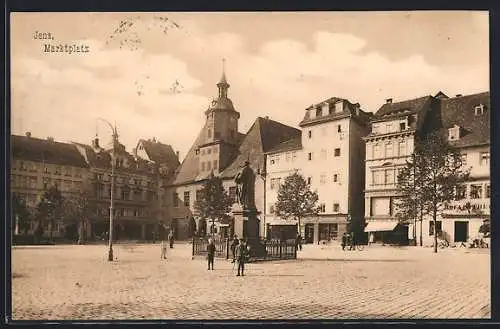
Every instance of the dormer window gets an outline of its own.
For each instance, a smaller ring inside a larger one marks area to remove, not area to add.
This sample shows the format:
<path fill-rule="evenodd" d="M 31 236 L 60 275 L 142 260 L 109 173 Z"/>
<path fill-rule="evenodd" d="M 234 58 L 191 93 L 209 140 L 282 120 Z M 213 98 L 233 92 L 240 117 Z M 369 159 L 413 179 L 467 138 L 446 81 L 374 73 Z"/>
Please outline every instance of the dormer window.
<path fill-rule="evenodd" d="M 460 127 L 456 125 L 451 128 L 448 129 L 448 140 L 452 141 L 457 140 L 460 138 Z"/>
<path fill-rule="evenodd" d="M 316 108 L 316 117 L 321 117 L 322 115 L 322 108 L 318 107 L 320 108 Z"/>
<path fill-rule="evenodd" d="M 323 103 L 322 107 L 322 111 L 326 116 L 329 112 L 329 104 L 327 103 Z"/>
<path fill-rule="evenodd" d="M 199 149 L 196 149 L 195 152 L 196 155 L 199 155 L 200 151 Z"/>
<path fill-rule="evenodd" d="M 486 107 L 482 104 L 480 104 L 474 107 L 475 115 L 476 116 L 484 114 L 484 107 Z"/>
<path fill-rule="evenodd" d="M 399 126 L 400 124 L 400 131 L 402 131 L 406 130 L 406 122 L 400 122 Z"/>
<path fill-rule="evenodd" d="M 339 103 L 338 101 L 335 105 L 335 113 L 342 113 L 343 111 L 343 103 L 341 100 Z"/>

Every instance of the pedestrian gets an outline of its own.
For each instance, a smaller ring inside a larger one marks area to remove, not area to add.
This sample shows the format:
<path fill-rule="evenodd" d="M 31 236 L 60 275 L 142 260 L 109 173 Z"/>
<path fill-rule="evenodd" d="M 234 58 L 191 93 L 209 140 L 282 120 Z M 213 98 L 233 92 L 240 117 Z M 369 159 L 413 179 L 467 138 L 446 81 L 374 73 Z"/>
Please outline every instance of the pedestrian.
<path fill-rule="evenodd" d="M 238 271 L 236 276 L 244 276 L 244 265 L 247 257 L 247 253 L 248 253 L 247 247 L 243 239 L 241 238 L 240 237 L 239 243 L 236 248 L 235 250 L 236 254 L 236 259 L 238 263 Z"/>
<path fill-rule="evenodd" d="M 207 252 L 208 266 L 208 270 L 213 270 L 214 268 L 214 259 L 216 248 L 213 240 L 211 239 L 209 239 L 207 247 Z"/>
<path fill-rule="evenodd" d="M 174 235 L 172 229 L 169 233 L 168 238 L 170 247 L 172 250 L 174 243 Z"/>
<path fill-rule="evenodd" d="M 355 250 L 355 243 L 354 236 L 354 232 L 351 232 L 350 235 L 350 250 Z"/>
<path fill-rule="evenodd" d="M 372 245 L 370 244 L 374 243 L 374 233 L 372 232 L 371 231 L 369 237 L 369 241 L 368 245 Z"/>
<path fill-rule="evenodd" d="M 233 257 L 232 262 L 233 263 L 235 263 L 236 259 L 236 257 L 235 250 L 239 243 L 239 241 L 237 235 L 235 234 L 230 247 L 231 247 L 232 257 Z"/>
<path fill-rule="evenodd" d="M 164 237 L 161 242 L 161 259 L 166 259 L 167 249 L 167 242 Z"/>
<path fill-rule="evenodd" d="M 341 245 L 342 246 L 342 250 L 345 251 L 345 248 L 347 244 L 347 238 L 348 240 L 347 234 L 345 231 L 342 236 Z"/>

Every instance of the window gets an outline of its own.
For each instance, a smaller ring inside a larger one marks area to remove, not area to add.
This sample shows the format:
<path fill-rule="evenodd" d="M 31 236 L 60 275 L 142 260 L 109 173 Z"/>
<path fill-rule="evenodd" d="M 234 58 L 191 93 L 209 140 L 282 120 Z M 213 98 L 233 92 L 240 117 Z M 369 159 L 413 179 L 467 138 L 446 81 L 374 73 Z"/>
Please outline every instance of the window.
<path fill-rule="evenodd" d="M 46 167 L 45 166 L 44 171 L 47 175 L 48 174 L 50 173 L 49 169 L 50 168 Z M 82 176 L 77 176 L 80 177 Z"/>
<path fill-rule="evenodd" d="M 380 124 L 373 124 L 372 127 L 372 134 L 378 134 L 380 129 Z"/>
<path fill-rule="evenodd" d="M 337 102 L 335 105 L 335 113 L 339 113 L 343 112 L 343 102 Z"/>
<path fill-rule="evenodd" d="M 200 151 L 201 150 L 197 149 L 195 151 L 195 155 L 199 155 Z"/>
<path fill-rule="evenodd" d="M 213 153 L 216 154 L 218 153 L 218 149 L 215 145 L 215 147 L 213 147 Z"/>
<path fill-rule="evenodd" d="M 392 130 L 392 123 L 386 123 L 386 133 L 390 133 Z"/>
<path fill-rule="evenodd" d="M 326 211 L 326 207 L 324 203 L 323 203 L 319 205 L 319 209 L 321 213 L 327 212 Z"/>
<path fill-rule="evenodd" d="M 341 210 L 340 209 L 339 203 L 333 203 L 333 212 L 337 213 Z"/>
<path fill-rule="evenodd" d="M 329 104 L 327 103 L 323 103 L 322 108 L 322 112 L 326 114 L 325 115 L 329 112 Z"/>
<path fill-rule="evenodd" d="M 439 237 L 440 234 L 441 236 L 442 230 L 442 222 L 440 221 L 436 221 L 436 231 Z M 434 235 L 434 222 L 432 219 L 429 223 L 429 235 L 432 236 Z"/>
<path fill-rule="evenodd" d="M 195 195 L 196 200 L 201 200 L 202 198 L 202 190 L 196 190 Z"/>
<path fill-rule="evenodd" d="M 311 139 L 312 137 L 312 132 L 310 129 L 308 132 L 308 138 Z"/>
<path fill-rule="evenodd" d="M 380 146 L 379 144 L 375 144 L 373 148 L 373 158 L 376 159 L 380 158 L 381 156 L 381 151 Z"/>
<path fill-rule="evenodd" d="M 307 178 L 307 183 L 310 185 L 312 182 L 312 178 L 310 177 Z"/>
<path fill-rule="evenodd" d="M 229 188 L 229 195 L 230 199 L 234 202 L 237 202 L 236 188 L 237 187 L 233 186 Z"/>
<path fill-rule="evenodd" d="M 399 156 L 403 156 L 406 155 L 406 141 L 400 141 L 399 144 Z"/>
<path fill-rule="evenodd" d="M 333 182 L 338 182 L 338 174 L 334 174 L 333 177 Z"/>
<path fill-rule="evenodd" d="M 190 193 L 189 191 L 185 191 L 184 194 L 184 206 L 189 207 L 190 205 Z"/>
<path fill-rule="evenodd" d="M 125 190 L 122 190 L 122 199 L 125 200 L 129 200 L 129 191 Z"/>
<path fill-rule="evenodd" d="M 207 130 L 207 137 L 210 138 L 212 137 L 211 130 L 209 127 Z"/>
<path fill-rule="evenodd" d="M 470 198 L 473 199 L 477 199 L 481 198 L 482 190 L 482 185 L 476 185 L 472 184 L 474 185 L 470 185 Z"/>
<path fill-rule="evenodd" d="M 406 130 L 406 122 L 400 122 L 399 127 L 400 125 L 400 131 L 402 131 Z"/>
<path fill-rule="evenodd" d="M 340 133 L 342 132 L 342 125 L 338 125 L 337 128 L 337 132 Z"/>
<path fill-rule="evenodd" d="M 178 207 L 178 203 L 179 199 L 178 193 L 174 192 L 173 195 L 173 205 L 174 207 Z"/>
<path fill-rule="evenodd" d="M 467 164 L 467 154 L 461 154 L 461 160 L 462 166 L 466 166 Z"/>
<path fill-rule="evenodd" d="M 311 161 L 312 159 L 312 154 L 310 151 L 308 154 L 308 160 Z"/>
<path fill-rule="evenodd" d="M 334 157 L 339 157 L 341 155 L 341 151 L 340 148 L 335 148 L 334 151 Z"/>
<path fill-rule="evenodd" d="M 466 186 L 464 185 L 460 185 L 456 187 L 455 200 L 460 200 L 465 199 L 466 195 Z"/>
<path fill-rule="evenodd" d="M 212 153 L 212 149 L 210 148 L 207 149 L 207 154 L 211 154 Z"/>
<path fill-rule="evenodd" d="M 490 186 L 488 183 L 485 187 L 485 194 L 484 198 L 490 198 Z"/>
<path fill-rule="evenodd" d="M 475 106 L 474 111 L 476 116 L 481 115 L 484 113 L 484 105 L 482 104 Z"/>
<path fill-rule="evenodd" d="M 388 157 L 392 157 L 393 155 L 393 144 L 391 143 L 387 143 L 385 146 L 385 156 Z"/>
<path fill-rule="evenodd" d="M 65 170 L 65 176 L 71 176 L 71 169 L 70 167 L 66 167 Z"/>
<path fill-rule="evenodd" d="M 269 208 L 269 212 L 270 214 L 274 214 L 275 212 L 275 208 L 273 204 L 271 204 Z"/>
<path fill-rule="evenodd" d="M 280 185 L 280 178 L 271 178 L 270 184 L 270 188 L 273 189 L 278 189 Z"/>
<path fill-rule="evenodd" d="M 320 176 L 320 184 L 325 184 L 326 182 L 326 174 L 322 173 Z"/>
<path fill-rule="evenodd" d="M 457 140 L 458 140 L 460 136 L 459 135 L 460 131 L 459 127 L 455 125 L 454 127 L 448 129 L 448 138 L 450 141 Z"/>
<path fill-rule="evenodd" d="M 392 169 L 386 169 L 385 172 L 385 184 L 394 184 L 394 170 Z"/>
<path fill-rule="evenodd" d="M 377 170 L 373 170 L 375 171 L 372 171 L 373 185 L 382 185 L 383 183 L 382 171 Z"/>
<path fill-rule="evenodd" d="M 489 166 L 490 158 L 490 153 L 488 152 L 483 152 L 482 154 L 481 152 L 480 165 L 483 166 Z"/>
<path fill-rule="evenodd" d="M 327 156 L 327 152 L 326 149 L 322 149 L 321 152 L 321 158 L 322 160 L 326 160 Z"/>
<path fill-rule="evenodd" d="M 316 111 L 316 117 L 321 117 L 322 115 L 322 109 L 321 108 L 317 108 Z"/>
<path fill-rule="evenodd" d="M 213 160 L 213 169 L 216 170 L 217 170 L 218 164 L 218 160 Z"/>
<path fill-rule="evenodd" d="M 207 170 L 210 171 L 211 169 L 211 163 L 209 160 L 207 163 Z"/>

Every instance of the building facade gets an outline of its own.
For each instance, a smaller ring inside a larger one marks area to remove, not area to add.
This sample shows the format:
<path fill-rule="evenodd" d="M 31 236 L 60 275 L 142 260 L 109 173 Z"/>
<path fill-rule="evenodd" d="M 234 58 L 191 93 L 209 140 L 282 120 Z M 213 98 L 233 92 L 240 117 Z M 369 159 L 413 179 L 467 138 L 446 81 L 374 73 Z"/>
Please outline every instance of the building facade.
<path fill-rule="evenodd" d="M 29 132 L 24 136 L 11 135 L 11 153 L 10 189 L 12 194 L 17 194 L 26 204 L 31 214 L 35 214 L 36 208 L 46 190 L 53 185 L 57 186 L 63 197 L 71 198 L 76 193 L 85 188 L 89 177 L 89 166 L 73 144 L 57 142 L 50 138 L 45 139 L 33 138 Z M 56 222 L 54 227 L 50 227 L 48 223 L 44 223 L 44 235 L 49 236 L 51 228 L 53 237 L 62 237 L 67 235 L 66 228 L 61 222 Z M 32 220 L 26 233 L 32 235 L 35 228 Z"/>
<path fill-rule="evenodd" d="M 479 236 L 479 227 L 486 221 L 490 221 L 490 198 L 491 192 L 490 169 L 490 118 L 491 112 L 489 91 L 465 96 L 459 95 L 452 97 L 443 97 L 439 99 L 438 114 L 435 119 L 437 123 L 437 128 L 446 137 L 452 146 L 458 148 L 461 154 L 464 168 L 469 170 L 469 179 L 457 189 L 455 199 L 446 205 L 437 221 L 435 231 L 433 221 L 427 216 L 423 219 L 422 228 L 422 236 L 424 245 L 432 245 L 434 232 L 445 238 L 452 244 L 457 244 Z M 416 225 L 416 232 L 420 237 L 420 226 Z"/>
<path fill-rule="evenodd" d="M 300 232 L 306 242 L 313 243 L 328 240 L 336 240 L 345 232 L 349 230 L 359 231 L 363 217 L 363 202 L 362 193 L 364 185 L 364 154 L 365 150 L 363 138 L 368 132 L 370 114 L 361 110 L 359 104 L 353 104 L 347 100 L 334 97 L 307 108 L 304 118 L 299 124 L 302 132 L 300 137 L 285 142 L 268 152 L 267 171 L 269 179 L 266 186 L 268 219 L 268 231 L 273 235 L 278 235 L 280 231 L 286 230 L 288 236 L 296 234 L 296 222 L 287 222 L 275 215 L 275 204 L 279 187 L 286 177 L 295 171 L 300 172 L 314 190 L 318 193 L 320 212 L 318 216 L 305 218 L 301 223 Z M 347 227 L 350 220 L 352 228 Z"/>

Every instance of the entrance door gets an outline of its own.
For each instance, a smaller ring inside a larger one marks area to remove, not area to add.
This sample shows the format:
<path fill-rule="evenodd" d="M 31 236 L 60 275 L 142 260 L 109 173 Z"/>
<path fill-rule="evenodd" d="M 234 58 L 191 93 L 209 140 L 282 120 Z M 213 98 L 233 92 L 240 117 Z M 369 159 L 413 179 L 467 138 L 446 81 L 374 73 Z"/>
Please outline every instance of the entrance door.
<path fill-rule="evenodd" d="M 305 243 L 313 243 L 314 241 L 314 224 L 306 224 L 305 227 Z"/>
<path fill-rule="evenodd" d="M 455 227 L 455 234 L 454 241 L 457 242 L 466 242 L 468 238 L 468 222 L 466 221 L 456 221 L 454 225 Z"/>

